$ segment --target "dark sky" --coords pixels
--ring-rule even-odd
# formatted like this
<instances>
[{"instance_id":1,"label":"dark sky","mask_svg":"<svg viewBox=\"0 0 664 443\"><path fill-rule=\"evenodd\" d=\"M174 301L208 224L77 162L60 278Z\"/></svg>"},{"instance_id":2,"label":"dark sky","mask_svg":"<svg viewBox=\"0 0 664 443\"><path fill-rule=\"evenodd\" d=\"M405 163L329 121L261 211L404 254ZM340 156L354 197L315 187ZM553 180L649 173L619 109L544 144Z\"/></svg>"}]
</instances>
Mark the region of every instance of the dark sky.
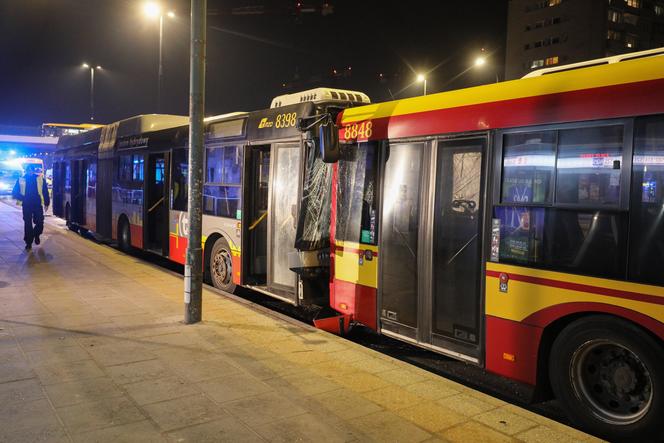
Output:
<instances>
[{"instance_id":1,"label":"dark sky","mask_svg":"<svg viewBox=\"0 0 664 443\"><path fill-rule=\"evenodd\" d=\"M438 68L429 74L428 89L433 92L491 82L503 68L507 0L445 0L413 1L329 0L334 12L324 16L320 11L322 0L303 1L304 6L318 7L316 12L296 12L296 1L264 0L209 0L206 115L267 108L273 96L319 86L343 87L367 92L374 102L421 94L422 84L413 84L416 71ZM83 62L98 64L104 68L95 77L95 121L106 123L137 114L156 112L158 49L158 24L142 16L142 0L0 0L0 124L37 125L47 121L82 123L89 120L89 72L80 67ZM165 21L164 44L165 77L161 112L185 115L188 111L189 35L189 2L185 0L163 1L177 11L177 19ZM473 70L456 77L469 67L481 47L494 55L484 71ZM237 16L238 7L262 6L262 14Z\"/></svg>"}]
</instances>

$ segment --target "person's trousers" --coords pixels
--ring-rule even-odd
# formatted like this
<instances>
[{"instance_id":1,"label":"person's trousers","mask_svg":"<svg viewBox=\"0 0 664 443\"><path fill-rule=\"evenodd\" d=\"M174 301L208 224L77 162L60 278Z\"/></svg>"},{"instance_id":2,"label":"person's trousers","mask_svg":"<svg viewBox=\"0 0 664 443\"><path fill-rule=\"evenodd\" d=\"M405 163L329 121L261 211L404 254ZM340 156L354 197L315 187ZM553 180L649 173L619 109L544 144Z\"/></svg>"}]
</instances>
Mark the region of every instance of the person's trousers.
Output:
<instances>
[{"instance_id":1,"label":"person's trousers","mask_svg":"<svg viewBox=\"0 0 664 443\"><path fill-rule=\"evenodd\" d=\"M23 208L24 232L24 240L27 245L32 245L34 238L40 235L43 231L44 215L42 205L24 205Z\"/></svg>"}]
</instances>

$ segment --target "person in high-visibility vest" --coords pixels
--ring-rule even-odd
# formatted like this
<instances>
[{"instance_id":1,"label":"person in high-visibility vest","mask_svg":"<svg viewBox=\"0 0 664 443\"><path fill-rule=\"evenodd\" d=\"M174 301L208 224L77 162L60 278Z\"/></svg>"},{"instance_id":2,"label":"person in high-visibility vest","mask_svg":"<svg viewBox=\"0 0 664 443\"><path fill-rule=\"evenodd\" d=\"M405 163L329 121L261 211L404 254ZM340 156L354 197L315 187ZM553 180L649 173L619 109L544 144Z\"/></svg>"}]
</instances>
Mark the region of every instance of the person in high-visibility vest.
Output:
<instances>
[{"instance_id":1,"label":"person in high-visibility vest","mask_svg":"<svg viewBox=\"0 0 664 443\"><path fill-rule=\"evenodd\" d=\"M12 194L13 198L17 200L17 204L22 206L24 223L24 232L25 250L31 250L33 241L38 245L40 244L40 236L43 232L44 212L50 204L50 198L46 181L44 178L38 165L27 164L25 174L16 181Z\"/></svg>"}]
</instances>

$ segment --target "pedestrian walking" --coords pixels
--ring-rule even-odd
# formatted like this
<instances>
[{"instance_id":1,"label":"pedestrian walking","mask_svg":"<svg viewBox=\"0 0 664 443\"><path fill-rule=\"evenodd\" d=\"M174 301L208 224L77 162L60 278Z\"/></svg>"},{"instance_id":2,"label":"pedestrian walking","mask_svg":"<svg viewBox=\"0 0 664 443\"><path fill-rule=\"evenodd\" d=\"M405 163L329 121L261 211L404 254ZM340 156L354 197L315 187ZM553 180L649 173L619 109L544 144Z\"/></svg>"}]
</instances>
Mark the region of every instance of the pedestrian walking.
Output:
<instances>
[{"instance_id":1,"label":"pedestrian walking","mask_svg":"<svg viewBox=\"0 0 664 443\"><path fill-rule=\"evenodd\" d=\"M40 244L40 236L43 232L44 212L50 204L50 197L48 192L48 188L40 167L34 164L27 164L25 174L16 181L12 194L13 198L17 200L17 204L22 206L24 225L24 238L26 250L31 250L33 241L38 245Z\"/></svg>"}]
</instances>

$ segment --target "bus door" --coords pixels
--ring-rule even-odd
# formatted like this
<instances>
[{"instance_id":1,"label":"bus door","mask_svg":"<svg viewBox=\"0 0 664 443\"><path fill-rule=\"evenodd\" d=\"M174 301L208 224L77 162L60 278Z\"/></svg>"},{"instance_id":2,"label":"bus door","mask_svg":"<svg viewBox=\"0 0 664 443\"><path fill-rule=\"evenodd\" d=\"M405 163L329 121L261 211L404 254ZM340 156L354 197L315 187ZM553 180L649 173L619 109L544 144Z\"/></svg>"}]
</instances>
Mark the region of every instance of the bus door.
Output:
<instances>
[{"instance_id":1,"label":"bus door","mask_svg":"<svg viewBox=\"0 0 664 443\"><path fill-rule=\"evenodd\" d=\"M244 176L243 199L243 238L242 252L243 262L242 283L246 285L263 286L267 285L267 226L271 150L269 144L259 146L249 146L245 148L245 163L247 167Z\"/></svg>"},{"instance_id":2,"label":"bus door","mask_svg":"<svg viewBox=\"0 0 664 443\"><path fill-rule=\"evenodd\" d=\"M382 213L380 244L380 293L379 310L381 329L384 333L475 361L478 355L480 333L479 329L481 272L482 190L483 155L486 144L485 137L452 141L393 143L384 149Z\"/></svg>"},{"instance_id":3,"label":"bus door","mask_svg":"<svg viewBox=\"0 0 664 443\"><path fill-rule=\"evenodd\" d=\"M65 165L64 161L59 161L53 163L53 184L52 195L53 199L52 206L54 215L61 218L64 218L63 200L64 200L64 175Z\"/></svg>"},{"instance_id":4,"label":"bus door","mask_svg":"<svg viewBox=\"0 0 664 443\"><path fill-rule=\"evenodd\" d=\"M85 218L86 196L87 190L86 184L87 174L87 160L73 160L72 165L71 182L72 180L71 199L71 221L72 221L80 226L84 226L86 221Z\"/></svg>"},{"instance_id":5,"label":"bus door","mask_svg":"<svg viewBox=\"0 0 664 443\"><path fill-rule=\"evenodd\" d=\"M392 333L409 340L418 340L419 277L420 263L419 244L422 166L425 143L411 143L391 144L385 147L384 156L382 221L379 253L381 274L380 279L381 297L379 313L383 330Z\"/></svg>"},{"instance_id":6,"label":"bus door","mask_svg":"<svg viewBox=\"0 0 664 443\"><path fill-rule=\"evenodd\" d=\"M146 195L145 200L144 235L144 239L146 239L145 248L153 252L166 256L168 255L168 198L167 193L169 188L168 183L168 178L166 173L169 169L169 152L163 153L148 154L148 167L145 188Z\"/></svg>"},{"instance_id":7,"label":"bus door","mask_svg":"<svg viewBox=\"0 0 664 443\"><path fill-rule=\"evenodd\" d=\"M434 347L449 350L456 354L478 358L481 334L480 323L482 276L482 255L484 164L483 157L488 142L485 137L438 141L432 172L435 172L433 198L432 279L431 284L432 292L429 315L430 342Z\"/></svg>"},{"instance_id":8,"label":"bus door","mask_svg":"<svg viewBox=\"0 0 664 443\"><path fill-rule=\"evenodd\" d=\"M301 155L301 142L274 144L272 149L271 184L268 230L268 287L271 291L288 298L293 302L297 302L297 275L289 269L288 260L289 253L297 251L294 247L296 234L297 224Z\"/></svg>"}]
</instances>

